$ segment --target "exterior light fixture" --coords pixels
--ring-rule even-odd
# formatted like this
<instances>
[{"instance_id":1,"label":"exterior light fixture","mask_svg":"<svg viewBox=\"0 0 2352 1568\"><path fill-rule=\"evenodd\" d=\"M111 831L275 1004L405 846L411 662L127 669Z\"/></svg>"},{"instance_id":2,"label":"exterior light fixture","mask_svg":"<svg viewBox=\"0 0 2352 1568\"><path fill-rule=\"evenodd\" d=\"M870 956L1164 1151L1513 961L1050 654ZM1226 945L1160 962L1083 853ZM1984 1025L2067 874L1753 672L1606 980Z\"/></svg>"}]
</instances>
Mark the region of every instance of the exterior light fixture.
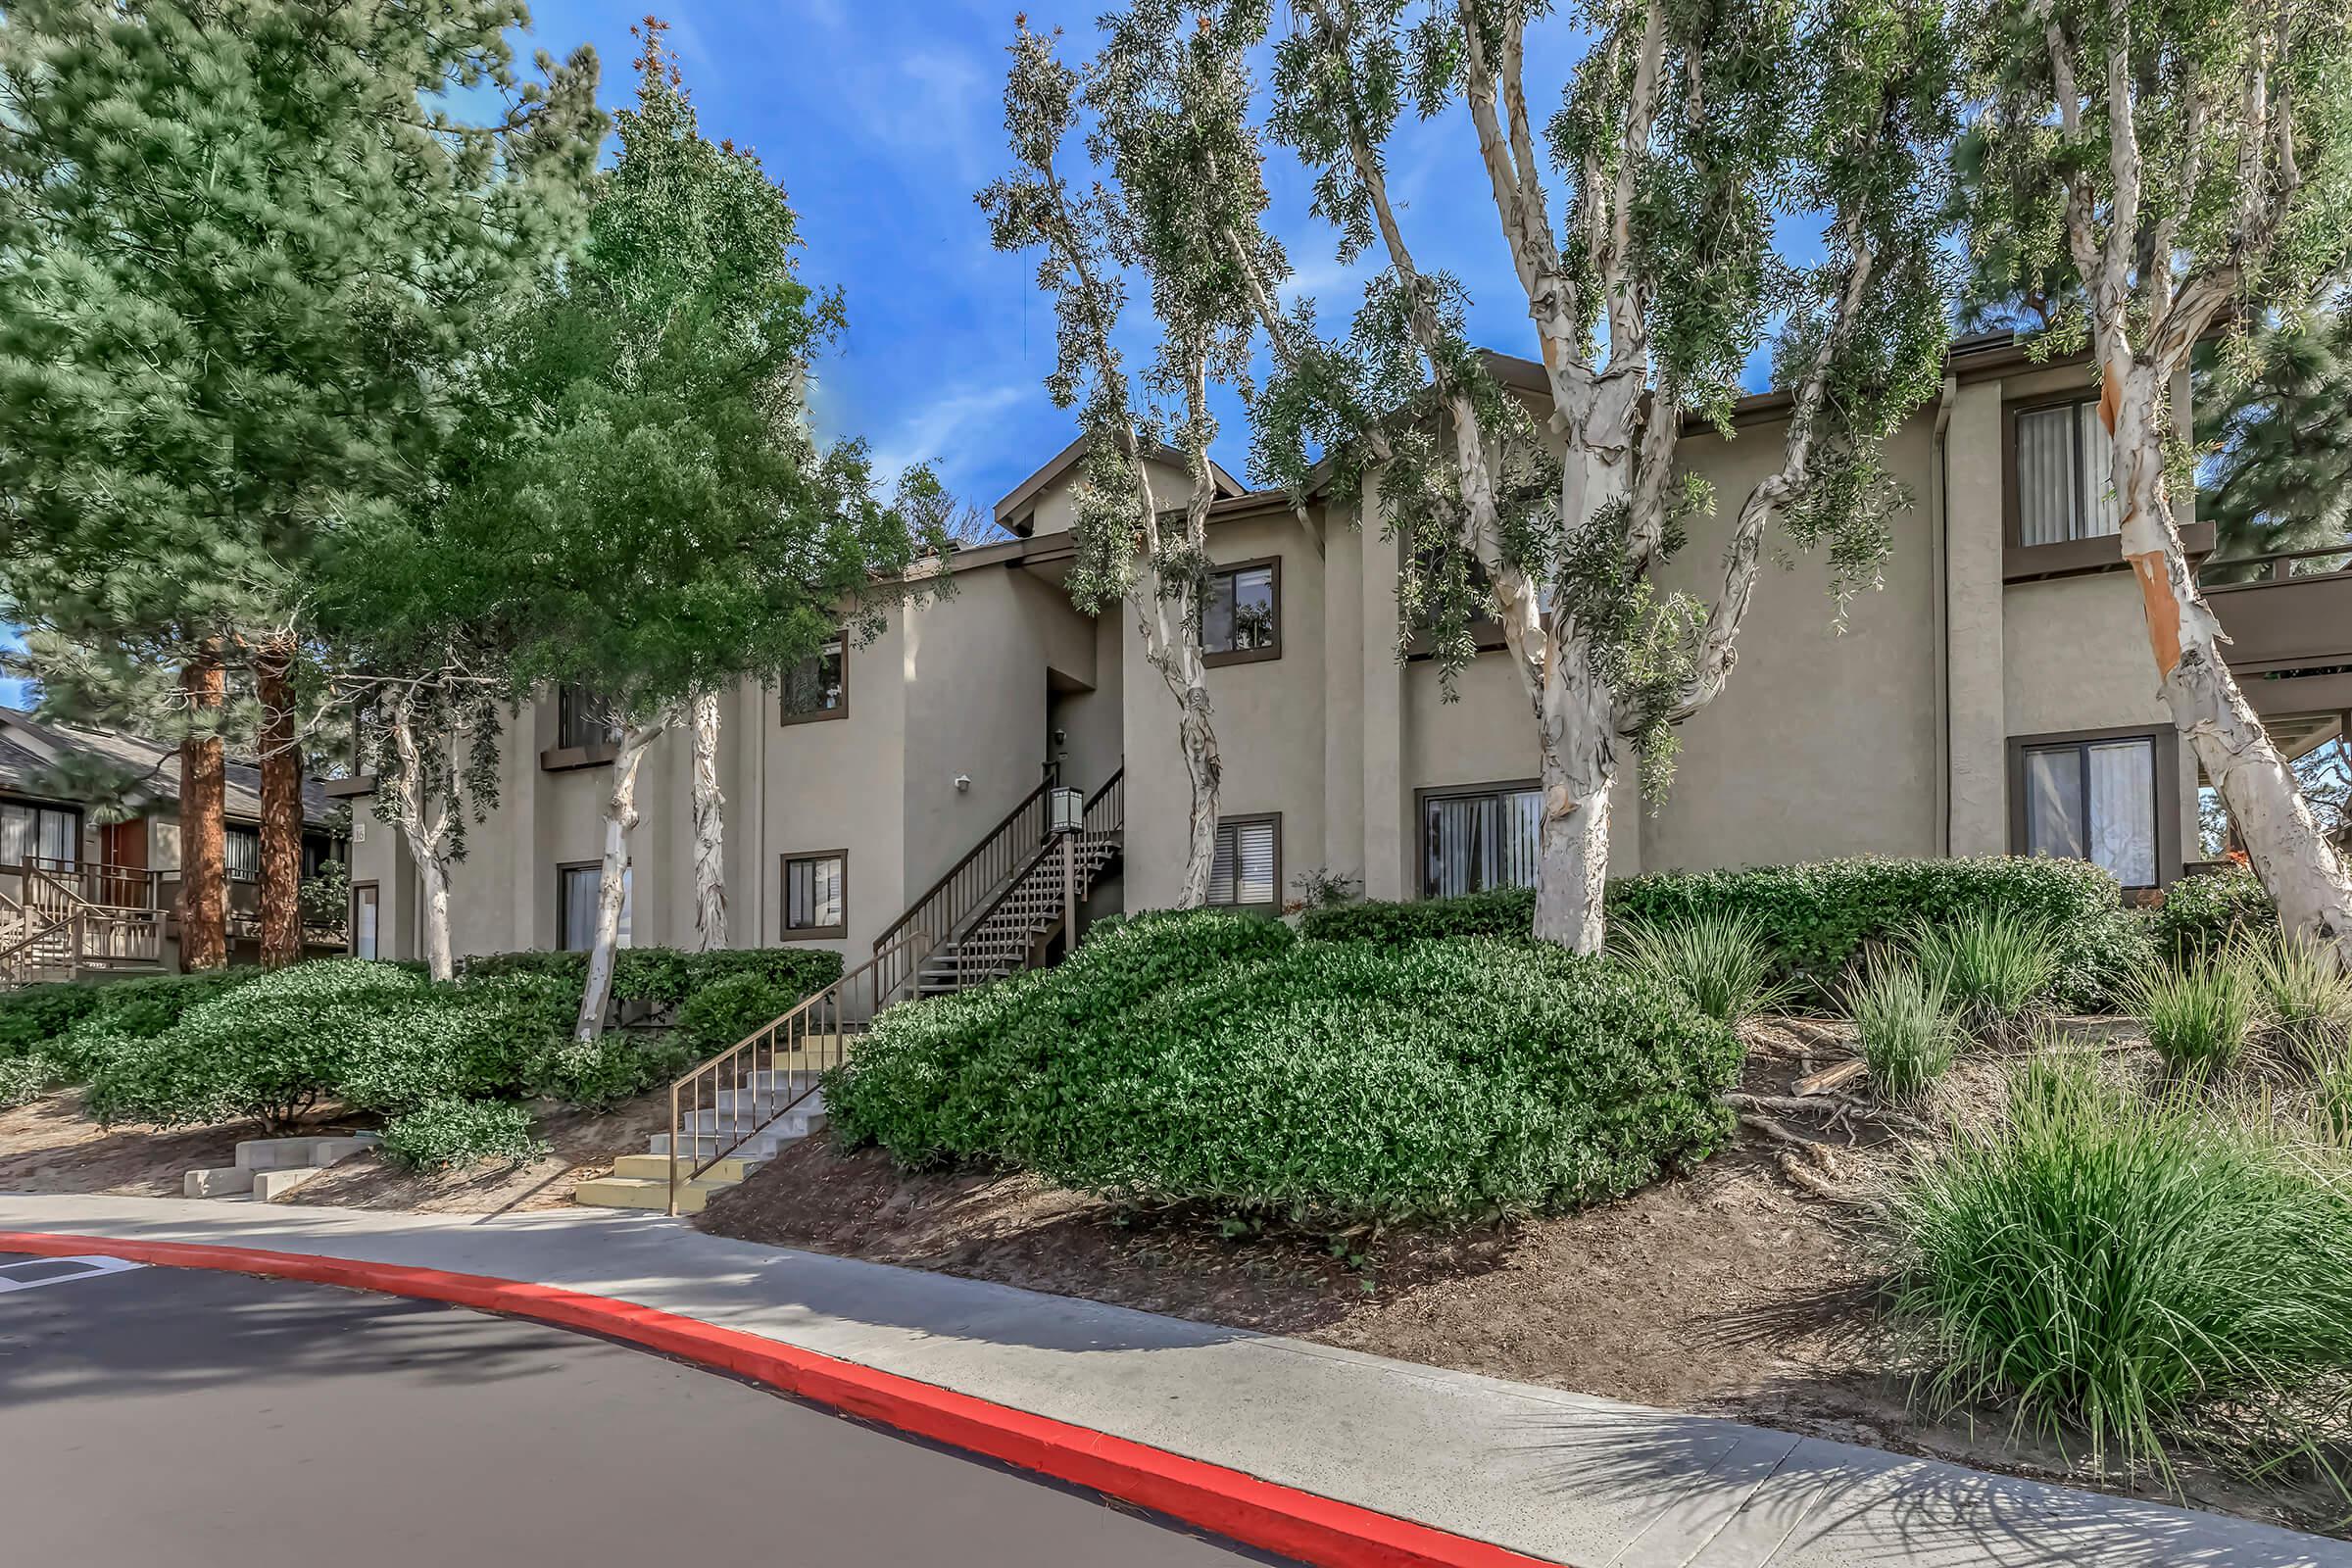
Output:
<instances>
[{"instance_id":1,"label":"exterior light fixture","mask_svg":"<svg viewBox=\"0 0 2352 1568\"><path fill-rule=\"evenodd\" d=\"M1052 791L1050 797L1050 830L1055 834L1075 834L1083 830L1084 794L1076 788L1062 787Z\"/></svg>"}]
</instances>

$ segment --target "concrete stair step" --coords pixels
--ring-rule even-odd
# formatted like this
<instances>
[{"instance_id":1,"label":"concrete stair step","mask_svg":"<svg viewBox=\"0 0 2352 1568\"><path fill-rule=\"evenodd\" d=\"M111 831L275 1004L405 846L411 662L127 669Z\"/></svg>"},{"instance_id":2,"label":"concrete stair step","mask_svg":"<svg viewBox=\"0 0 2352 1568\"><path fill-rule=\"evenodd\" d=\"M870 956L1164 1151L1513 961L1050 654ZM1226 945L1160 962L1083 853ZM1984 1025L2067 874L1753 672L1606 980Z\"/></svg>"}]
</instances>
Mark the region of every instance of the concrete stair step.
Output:
<instances>
[{"instance_id":1,"label":"concrete stair step","mask_svg":"<svg viewBox=\"0 0 2352 1568\"><path fill-rule=\"evenodd\" d=\"M578 1204L643 1210L665 1210L669 1204L667 1180L612 1176L583 1182L574 1187L573 1201ZM679 1187L677 1208L681 1214L700 1213L712 1194L734 1184L696 1181Z\"/></svg>"},{"instance_id":2,"label":"concrete stair step","mask_svg":"<svg viewBox=\"0 0 2352 1568\"><path fill-rule=\"evenodd\" d=\"M615 1159L612 1175L619 1178L666 1181L671 1176L667 1153L623 1154ZM729 1185L742 1181L759 1168L763 1161L756 1157L729 1157L717 1161L693 1179L714 1185Z\"/></svg>"}]
</instances>

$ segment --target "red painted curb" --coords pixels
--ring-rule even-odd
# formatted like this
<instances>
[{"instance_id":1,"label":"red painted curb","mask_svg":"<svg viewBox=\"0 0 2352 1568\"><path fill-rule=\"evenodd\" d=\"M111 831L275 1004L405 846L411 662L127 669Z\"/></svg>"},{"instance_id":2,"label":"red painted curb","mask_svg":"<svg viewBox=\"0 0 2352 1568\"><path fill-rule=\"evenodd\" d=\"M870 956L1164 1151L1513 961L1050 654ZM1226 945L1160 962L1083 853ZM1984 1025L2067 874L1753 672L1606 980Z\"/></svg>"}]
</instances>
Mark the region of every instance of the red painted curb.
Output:
<instances>
[{"instance_id":1,"label":"red painted curb","mask_svg":"<svg viewBox=\"0 0 2352 1568\"><path fill-rule=\"evenodd\" d=\"M320 1283L446 1303L595 1333L743 1377L886 1426L1054 1478L1195 1525L1235 1542L1326 1568L1556 1568L1548 1561L1105 1434L762 1338L624 1301L534 1284L416 1267L213 1245L121 1240L90 1236L0 1231L0 1250L56 1256L95 1253L163 1266L220 1270Z\"/></svg>"}]
</instances>

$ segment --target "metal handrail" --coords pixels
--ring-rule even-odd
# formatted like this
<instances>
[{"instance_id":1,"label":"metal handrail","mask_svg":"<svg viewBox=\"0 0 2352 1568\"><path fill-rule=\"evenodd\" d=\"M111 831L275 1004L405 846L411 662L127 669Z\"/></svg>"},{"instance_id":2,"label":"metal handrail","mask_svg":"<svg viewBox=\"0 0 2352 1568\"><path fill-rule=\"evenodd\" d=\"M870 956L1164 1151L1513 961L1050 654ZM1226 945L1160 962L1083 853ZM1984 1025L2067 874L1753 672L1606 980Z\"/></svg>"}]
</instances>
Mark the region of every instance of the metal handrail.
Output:
<instances>
[{"instance_id":1,"label":"metal handrail","mask_svg":"<svg viewBox=\"0 0 2352 1568\"><path fill-rule=\"evenodd\" d=\"M912 924L930 934L934 941L943 940L965 923L969 909L1000 884L1023 849L1045 838L1047 825L1047 797L1058 782L1058 767L1048 763L1043 780L967 853L875 938L874 949L877 955ZM943 919L930 912L935 904L948 906ZM1017 830L1026 816L1035 821L1025 834Z\"/></svg>"},{"instance_id":2,"label":"metal handrail","mask_svg":"<svg viewBox=\"0 0 2352 1568\"><path fill-rule=\"evenodd\" d=\"M677 1079L670 1086L667 1211L675 1216L680 1187L717 1165L816 1092L821 1072L847 1058L854 1028L858 1034L911 983L934 938L915 929L733 1046ZM695 1152L682 1160L681 1146L691 1136ZM700 1153L706 1140L714 1150L708 1159Z\"/></svg>"},{"instance_id":3,"label":"metal handrail","mask_svg":"<svg viewBox=\"0 0 2352 1568\"><path fill-rule=\"evenodd\" d=\"M2209 556L2200 564L2199 586L2218 588L2247 587L2278 582L2305 580L2352 572L2351 563L2328 571L2297 574L2291 569L2294 562L2335 557L2352 563L2352 541L2338 545L2236 558ZM2269 568L2260 576L2232 581L2207 581L2209 577L2219 572L2248 568L2262 565Z\"/></svg>"},{"instance_id":4,"label":"metal handrail","mask_svg":"<svg viewBox=\"0 0 2352 1568\"><path fill-rule=\"evenodd\" d=\"M1081 815L1081 838L1100 838L1123 830L1123 763L1084 804ZM979 933L993 915L1025 885L1032 874L1060 848L1059 841L1050 836L969 919L966 930ZM955 965L958 989L968 980L961 944L950 957Z\"/></svg>"}]
</instances>

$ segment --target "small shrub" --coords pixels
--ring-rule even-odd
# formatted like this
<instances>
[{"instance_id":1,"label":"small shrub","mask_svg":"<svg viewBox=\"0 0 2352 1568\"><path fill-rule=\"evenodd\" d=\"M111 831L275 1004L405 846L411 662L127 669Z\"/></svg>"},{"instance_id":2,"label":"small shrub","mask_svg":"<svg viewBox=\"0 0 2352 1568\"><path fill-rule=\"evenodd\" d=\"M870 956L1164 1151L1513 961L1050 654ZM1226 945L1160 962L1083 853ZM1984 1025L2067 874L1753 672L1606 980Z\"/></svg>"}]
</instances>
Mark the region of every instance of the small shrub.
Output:
<instances>
[{"instance_id":1,"label":"small shrub","mask_svg":"<svg viewBox=\"0 0 2352 1568\"><path fill-rule=\"evenodd\" d=\"M2250 866L2235 863L2218 872L2181 878L2166 889L2161 905L2150 914L2150 927L2159 955L2179 965L2216 957L2235 942L2247 938L2275 938L2279 926L2275 906Z\"/></svg>"},{"instance_id":2,"label":"small shrub","mask_svg":"<svg viewBox=\"0 0 2352 1568\"><path fill-rule=\"evenodd\" d=\"M2352 1341L2352 1210L2331 1179L2266 1127L2219 1119L2179 1092L2153 1100L2099 1079L2083 1062L2042 1057L2028 1066L1997 1125L1968 1134L1898 1195L1891 1210L1901 1247L1890 1315L1905 1346L1929 1364L1925 1389L1941 1407L2010 1400L2020 1424L2055 1436L2072 1427L2088 1432L2094 1464L2115 1448L2128 1466L2169 1468L2173 1446L2235 1429L2271 1451L2295 1450L2313 1435L2301 1424L2309 1411L2340 1424Z\"/></svg>"},{"instance_id":3,"label":"small shrub","mask_svg":"<svg viewBox=\"0 0 2352 1568\"><path fill-rule=\"evenodd\" d=\"M1773 979L1777 963L1760 921L1745 910L1710 912L1662 926L1634 921L1623 922L1611 935L1630 966L1679 991L1703 1013L1731 1026L1778 1008L1799 988L1789 978Z\"/></svg>"},{"instance_id":4,"label":"small shrub","mask_svg":"<svg viewBox=\"0 0 2352 1568\"><path fill-rule=\"evenodd\" d=\"M0 994L0 1057L25 1054L58 1037L99 1006L105 987L92 983L56 982L27 986Z\"/></svg>"},{"instance_id":5,"label":"small shrub","mask_svg":"<svg viewBox=\"0 0 2352 1568\"><path fill-rule=\"evenodd\" d=\"M1942 921L1912 920L1906 927L1906 939L1918 966L1940 990L1962 1028L1979 1035L2005 1034L2044 1003L2057 978L2061 964L2059 945L2047 928L2005 907L1981 907Z\"/></svg>"},{"instance_id":6,"label":"small shrub","mask_svg":"<svg viewBox=\"0 0 2352 1568\"><path fill-rule=\"evenodd\" d=\"M1514 886L1449 898L1397 902L1369 901L1336 904L1309 908L1300 919L1300 935L1314 941L1368 941L1396 945L1426 940L1468 937L1527 939L1532 935L1535 900L1534 889Z\"/></svg>"},{"instance_id":7,"label":"small shrub","mask_svg":"<svg viewBox=\"0 0 2352 1568\"><path fill-rule=\"evenodd\" d=\"M671 1032L616 1029L606 1031L585 1053L565 1041L544 1048L520 1082L523 1092L590 1109L602 1109L651 1092L684 1073L698 1058L698 1054Z\"/></svg>"},{"instance_id":8,"label":"small shrub","mask_svg":"<svg viewBox=\"0 0 2352 1568\"><path fill-rule=\"evenodd\" d=\"M2266 1034L2290 1062L2316 1075L2352 1056L2352 975L2341 971L2328 947L2307 939L2243 939L2229 950L2229 960L2245 973L2259 997L2267 1021Z\"/></svg>"},{"instance_id":9,"label":"small shrub","mask_svg":"<svg viewBox=\"0 0 2352 1568\"><path fill-rule=\"evenodd\" d=\"M1941 977L1880 949L1873 950L1843 996L1844 1007L1856 1026L1860 1048L1877 1094L1891 1103L1913 1103L1926 1097L1949 1070L1957 1046L1957 1025L1947 1010L1947 995Z\"/></svg>"},{"instance_id":10,"label":"small shrub","mask_svg":"<svg viewBox=\"0 0 2352 1568\"><path fill-rule=\"evenodd\" d=\"M2143 1019L2151 1043L2175 1074L2203 1080L2234 1067L2242 1056L2258 1015L2258 993L2244 970L2232 962L2194 960L2184 965L2169 964L2150 969L2137 984L2132 1010Z\"/></svg>"},{"instance_id":11,"label":"small shrub","mask_svg":"<svg viewBox=\"0 0 2352 1568\"><path fill-rule=\"evenodd\" d=\"M548 1146L535 1135L531 1114L521 1104L441 1098L425 1102L386 1123L381 1150L387 1160L410 1169L434 1171L475 1166L493 1160L509 1166L521 1165L544 1153Z\"/></svg>"},{"instance_id":12,"label":"small shrub","mask_svg":"<svg viewBox=\"0 0 2352 1568\"><path fill-rule=\"evenodd\" d=\"M9 1109L28 1103L65 1080L62 1070L45 1055L34 1054L0 1057L0 1109Z\"/></svg>"},{"instance_id":13,"label":"small shrub","mask_svg":"<svg viewBox=\"0 0 2352 1568\"><path fill-rule=\"evenodd\" d=\"M678 1010L678 1034L697 1060L726 1051L789 1010L801 1000L796 993L757 973L744 972L725 975L700 988Z\"/></svg>"},{"instance_id":14,"label":"small shrub","mask_svg":"<svg viewBox=\"0 0 2352 1568\"><path fill-rule=\"evenodd\" d=\"M793 993L796 1001L839 979L843 971L842 955L829 950L792 947L749 950L727 950L691 954L664 948L626 948L615 953L612 999L616 1003L639 1003L658 1007L680 1006L703 987L733 975L754 974ZM531 951L479 956L466 960L465 973L467 979L518 975L538 976L569 984L575 1000L586 976L586 953Z\"/></svg>"}]
</instances>

